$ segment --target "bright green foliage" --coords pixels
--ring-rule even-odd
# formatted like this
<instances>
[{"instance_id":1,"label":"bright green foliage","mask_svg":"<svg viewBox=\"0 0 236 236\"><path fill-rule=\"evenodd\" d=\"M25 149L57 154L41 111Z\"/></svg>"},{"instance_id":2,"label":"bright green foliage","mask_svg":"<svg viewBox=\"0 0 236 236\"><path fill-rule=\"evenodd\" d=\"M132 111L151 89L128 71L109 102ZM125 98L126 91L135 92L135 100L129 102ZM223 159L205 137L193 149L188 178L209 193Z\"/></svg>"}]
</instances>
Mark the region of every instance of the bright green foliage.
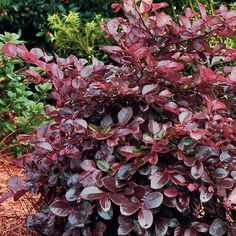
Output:
<instances>
[{"instance_id":1,"label":"bright green foliage","mask_svg":"<svg viewBox=\"0 0 236 236\"><path fill-rule=\"evenodd\" d=\"M100 23L104 20L100 16L96 16L96 18L92 21L90 21L84 24L81 22L79 14L74 12L70 12L69 14L61 17L56 14L53 15L48 18L49 25L52 30L51 39L54 43L55 48L57 53L63 56L68 56L69 54L73 54L79 57L90 59L94 56L100 59L104 59L105 55L99 52L99 46L104 44L108 44L108 40L105 37L100 27Z\"/></svg>"},{"instance_id":2,"label":"bright green foliage","mask_svg":"<svg viewBox=\"0 0 236 236\"><path fill-rule=\"evenodd\" d=\"M17 134L26 134L34 131L35 127L39 126L45 118L44 107L44 99L48 96L48 92L51 88L51 85L47 84L43 84L36 87L32 86L37 92L32 92L27 84L21 71L25 70L24 64L18 60L10 59L3 55L0 50L0 124L0 151L6 150L7 152L14 151L17 156L20 156L26 148L25 144L17 142ZM4 43L1 42L12 42L19 44L23 42L18 40L19 36L16 34L5 33L5 35L0 34L0 49Z\"/></svg>"}]
</instances>

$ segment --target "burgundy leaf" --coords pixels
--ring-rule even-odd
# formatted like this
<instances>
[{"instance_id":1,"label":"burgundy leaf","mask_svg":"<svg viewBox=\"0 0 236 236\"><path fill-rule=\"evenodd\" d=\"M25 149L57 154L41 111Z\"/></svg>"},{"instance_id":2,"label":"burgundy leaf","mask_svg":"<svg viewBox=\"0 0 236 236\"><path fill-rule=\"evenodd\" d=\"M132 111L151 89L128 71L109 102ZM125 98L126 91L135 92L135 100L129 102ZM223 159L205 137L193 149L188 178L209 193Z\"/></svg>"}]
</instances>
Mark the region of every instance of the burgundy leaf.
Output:
<instances>
[{"instance_id":1,"label":"burgundy leaf","mask_svg":"<svg viewBox=\"0 0 236 236\"><path fill-rule=\"evenodd\" d=\"M134 213L140 209L141 205L139 202L131 202L130 200L126 199L126 201L122 202L120 206L120 210L122 215L127 216L134 214Z\"/></svg>"},{"instance_id":2,"label":"burgundy leaf","mask_svg":"<svg viewBox=\"0 0 236 236\"><path fill-rule=\"evenodd\" d=\"M194 179L198 179L202 176L204 169L202 162L198 161L194 162L196 163L191 167L191 175L192 175Z\"/></svg>"},{"instance_id":3,"label":"burgundy leaf","mask_svg":"<svg viewBox=\"0 0 236 236\"><path fill-rule=\"evenodd\" d=\"M71 211L71 209L70 205L66 202L61 200L58 200L54 202L49 206L49 208L53 214L57 215L55 216L65 217L69 215Z\"/></svg>"},{"instance_id":4,"label":"burgundy leaf","mask_svg":"<svg viewBox=\"0 0 236 236\"><path fill-rule=\"evenodd\" d=\"M201 202L205 203L206 202L207 202L212 198L213 194L213 192L209 192L207 189L203 189L200 193L200 198Z\"/></svg>"},{"instance_id":5,"label":"burgundy leaf","mask_svg":"<svg viewBox=\"0 0 236 236\"><path fill-rule=\"evenodd\" d=\"M176 188L170 187L165 189L164 190L163 192L165 196L170 197L175 197L179 195L179 192Z\"/></svg>"},{"instance_id":6,"label":"burgundy leaf","mask_svg":"<svg viewBox=\"0 0 236 236\"><path fill-rule=\"evenodd\" d=\"M97 187L91 186L89 187L84 188L80 194L81 198L85 199L86 200L92 201L93 200L99 199L103 194L103 192L99 189Z\"/></svg>"},{"instance_id":7,"label":"burgundy leaf","mask_svg":"<svg viewBox=\"0 0 236 236\"><path fill-rule=\"evenodd\" d=\"M99 200L100 205L103 210L103 211L108 212L110 210L111 206L111 202L109 198L108 198L106 194L105 194L101 196Z\"/></svg>"}]
</instances>

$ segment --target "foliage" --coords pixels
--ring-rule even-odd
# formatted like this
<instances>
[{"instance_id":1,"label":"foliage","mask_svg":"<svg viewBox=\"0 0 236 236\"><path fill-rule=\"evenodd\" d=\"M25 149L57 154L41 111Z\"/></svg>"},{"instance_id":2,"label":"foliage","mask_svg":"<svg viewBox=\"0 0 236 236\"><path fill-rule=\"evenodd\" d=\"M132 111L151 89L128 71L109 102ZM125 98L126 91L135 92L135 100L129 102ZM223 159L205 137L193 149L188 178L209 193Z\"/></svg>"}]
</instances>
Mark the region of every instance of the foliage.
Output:
<instances>
[{"instance_id":1,"label":"foliage","mask_svg":"<svg viewBox=\"0 0 236 236\"><path fill-rule=\"evenodd\" d=\"M77 11L81 12L81 20L85 23L92 20L97 14L101 14L105 16L105 17L109 17L109 13L108 8L110 10L111 0L92 0L88 1L80 0L69 0L71 1L63 0L52 0L48 1L44 0L20 0L16 1L12 0L0 0L0 32L9 31L9 29L16 33L21 34L23 39L30 43L31 47L36 45L44 47L49 45L49 37L50 35L48 31L47 20L48 16L56 13L61 14L67 14L71 11Z\"/></svg>"},{"instance_id":2,"label":"foliage","mask_svg":"<svg viewBox=\"0 0 236 236\"><path fill-rule=\"evenodd\" d=\"M81 23L80 19L79 14L71 11L68 15L64 15L61 19L56 13L48 18L49 25L52 31L50 38L54 43L56 51L59 55L63 56L67 56L72 53L79 57L86 58L90 58L90 59L94 56L100 59L104 59L104 54L99 53L99 46L101 45L108 44L108 40L106 40L103 32L101 31L100 24L103 21L99 15L92 21L88 22L85 24Z\"/></svg>"},{"instance_id":3,"label":"foliage","mask_svg":"<svg viewBox=\"0 0 236 236\"><path fill-rule=\"evenodd\" d=\"M13 149L10 147L15 147L13 150L17 156L21 155L24 149L24 143L20 144L16 139L17 135L23 133L29 133L34 131L35 127L41 125L43 119L45 119L43 99L48 96L47 93L51 86L50 84L41 84L36 87L38 92L34 93L30 90L28 85L25 82L24 77L21 71L26 69L21 61L14 59L10 59L0 52L0 91L1 95L0 102L0 150L2 151L7 150L8 152ZM23 42L19 40L19 36L16 34L5 33L4 35L0 34L0 41L5 42L12 42L18 44ZM3 43L0 43L0 48L2 48Z\"/></svg>"},{"instance_id":4,"label":"foliage","mask_svg":"<svg viewBox=\"0 0 236 236\"><path fill-rule=\"evenodd\" d=\"M44 204L40 211L29 217L27 223L31 229L47 235L156 235L209 235L220 236L226 233L231 236L236 235L235 217L236 213L235 158L236 154L235 143L236 138L235 107L236 68L227 64L236 60L236 50L226 48L222 42L213 47L209 46L209 38L213 35L223 38L233 37L233 28L236 24L236 11L229 11L223 6L212 16L207 15L205 7L199 2L200 14L186 7L184 16L180 14L178 23L160 9L169 5L165 3L152 4L150 0L137 1L124 0L122 4L112 4L115 10L124 9L125 18L113 18L103 28L116 45L102 47L118 65L105 65L93 58L93 65L87 65L85 60L71 56L66 59L44 60L40 53L29 52L25 47L8 44L4 45L4 52L14 58L20 58L41 68L47 75L46 81L54 85L52 96L57 102L57 109L47 108L46 113L54 120L55 124L46 124L37 130L37 134L29 138L35 149L26 160L26 173L30 189L34 194L41 193ZM10 184L13 191L18 185Z\"/></svg>"}]
</instances>

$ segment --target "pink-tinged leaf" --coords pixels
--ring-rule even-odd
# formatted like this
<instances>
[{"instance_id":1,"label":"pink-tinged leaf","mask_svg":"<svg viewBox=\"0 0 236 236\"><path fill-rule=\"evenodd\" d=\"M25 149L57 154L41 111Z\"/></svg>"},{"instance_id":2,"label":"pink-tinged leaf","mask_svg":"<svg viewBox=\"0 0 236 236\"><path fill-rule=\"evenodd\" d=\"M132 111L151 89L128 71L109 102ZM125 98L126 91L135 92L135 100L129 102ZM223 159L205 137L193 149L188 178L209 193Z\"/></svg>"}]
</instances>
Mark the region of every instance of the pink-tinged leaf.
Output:
<instances>
[{"instance_id":1,"label":"pink-tinged leaf","mask_svg":"<svg viewBox=\"0 0 236 236\"><path fill-rule=\"evenodd\" d=\"M123 52L123 49L117 46L110 46L106 45L108 46L102 46L101 49L105 52L111 54L115 54Z\"/></svg>"},{"instance_id":2,"label":"pink-tinged leaf","mask_svg":"<svg viewBox=\"0 0 236 236\"><path fill-rule=\"evenodd\" d=\"M196 161L194 165L194 166L191 167L191 174L194 179L198 179L202 176L204 169L203 165L201 161Z\"/></svg>"},{"instance_id":3,"label":"pink-tinged leaf","mask_svg":"<svg viewBox=\"0 0 236 236\"><path fill-rule=\"evenodd\" d=\"M178 114L179 113L178 110L178 105L176 103L172 102L170 102L166 103L163 107L164 109L173 113Z\"/></svg>"},{"instance_id":4,"label":"pink-tinged leaf","mask_svg":"<svg viewBox=\"0 0 236 236\"><path fill-rule=\"evenodd\" d=\"M205 17L207 16L205 7L202 3L198 2L198 4L202 18L203 19L207 18Z\"/></svg>"},{"instance_id":5,"label":"pink-tinged leaf","mask_svg":"<svg viewBox=\"0 0 236 236\"><path fill-rule=\"evenodd\" d=\"M192 119L193 113L190 111L185 111L179 114L179 120L181 124L187 123L188 122Z\"/></svg>"},{"instance_id":6,"label":"pink-tinged leaf","mask_svg":"<svg viewBox=\"0 0 236 236\"><path fill-rule=\"evenodd\" d=\"M108 193L109 198L113 201L111 202L114 202L116 205L120 205L126 201L126 198L123 194L119 193Z\"/></svg>"},{"instance_id":7,"label":"pink-tinged leaf","mask_svg":"<svg viewBox=\"0 0 236 236\"><path fill-rule=\"evenodd\" d=\"M111 202L107 195L105 194L104 194L100 197L99 201L100 205L103 210L103 211L108 212L110 210L111 206Z\"/></svg>"},{"instance_id":8,"label":"pink-tinged leaf","mask_svg":"<svg viewBox=\"0 0 236 236\"><path fill-rule=\"evenodd\" d=\"M138 215L138 219L139 223L142 228L147 229L151 227L153 222L153 215L151 211L149 210L141 209Z\"/></svg>"},{"instance_id":9,"label":"pink-tinged leaf","mask_svg":"<svg viewBox=\"0 0 236 236\"><path fill-rule=\"evenodd\" d=\"M53 151L53 149L51 145L52 144L50 144L47 142L39 141L41 142L37 142L35 145L35 148L39 148L44 150L47 151Z\"/></svg>"},{"instance_id":10,"label":"pink-tinged leaf","mask_svg":"<svg viewBox=\"0 0 236 236\"><path fill-rule=\"evenodd\" d=\"M206 130L202 130L198 129L199 130L194 130L190 131L190 137L195 140L197 141L201 139L206 135L209 136L212 134Z\"/></svg>"},{"instance_id":11,"label":"pink-tinged leaf","mask_svg":"<svg viewBox=\"0 0 236 236\"><path fill-rule=\"evenodd\" d=\"M153 3L152 6L152 10L153 12L157 11L157 10L162 8L170 6L169 5L169 4L165 2L162 2L158 3Z\"/></svg>"},{"instance_id":12,"label":"pink-tinged leaf","mask_svg":"<svg viewBox=\"0 0 236 236\"><path fill-rule=\"evenodd\" d=\"M66 202L61 200L58 200L54 202L49 206L49 208L53 214L55 214L57 216L62 217L66 217L71 213L71 209L70 205Z\"/></svg>"},{"instance_id":13,"label":"pink-tinged leaf","mask_svg":"<svg viewBox=\"0 0 236 236\"><path fill-rule=\"evenodd\" d=\"M123 8L122 4L117 3L113 3L111 6L112 10L113 8L115 12L121 11L119 10Z\"/></svg>"},{"instance_id":14,"label":"pink-tinged leaf","mask_svg":"<svg viewBox=\"0 0 236 236\"><path fill-rule=\"evenodd\" d=\"M26 182L25 182L18 176L12 176L8 179L7 184L8 188L13 192L16 193L20 191L25 190L27 189L27 185Z\"/></svg>"},{"instance_id":15,"label":"pink-tinged leaf","mask_svg":"<svg viewBox=\"0 0 236 236\"><path fill-rule=\"evenodd\" d=\"M156 13L156 23L158 27L163 27L167 25L171 24L172 20L172 18L165 13L163 12L159 12L161 13Z\"/></svg>"},{"instance_id":16,"label":"pink-tinged leaf","mask_svg":"<svg viewBox=\"0 0 236 236\"><path fill-rule=\"evenodd\" d=\"M185 177L179 174L173 174L172 176L171 174L171 179L173 183L177 185L184 186L186 185L186 182Z\"/></svg>"},{"instance_id":17,"label":"pink-tinged leaf","mask_svg":"<svg viewBox=\"0 0 236 236\"><path fill-rule=\"evenodd\" d=\"M151 119L150 121L149 119L148 127L149 131L154 135L161 131L161 128L159 124L155 121Z\"/></svg>"},{"instance_id":18,"label":"pink-tinged leaf","mask_svg":"<svg viewBox=\"0 0 236 236\"><path fill-rule=\"evenodd\" d=\"M133 221L129 222L127 218L126 221L121 223L119 222L120 223L118 229L118 235L129 235L129 234L133 229L135 226L134 222Z\"/></svg>"},{"instance_id":19,"label":"pink-tinged leaf","mask_svg":"<svg viewBox=\"0 0 236 236\"><path fill-rule=\"evenodd\" d=\"M82 161L80 165L83 170L92 172L92 171L96 170L96 163L95 165L94 161L90 160L85 160L83 161Z\"/></svg>"},{"instance_id":20,"label":"pink-tinged leaf","mask_svg":"<svg viewBox=\"0 0 236 236\"><path fill-rule=\"evenodd\" d=\"M157 84L148 84L150 85L145 85L142 90L142 95L146 95L152 93L152 92L156 92Z\"/></svg>"},{"instance_id":21,"label":"pink-tinged leaf","mask_svg":"<svg viewBox=\"0 0 236 236\"><path fill-rule=\"evenodd\" d=\"M211 106L212 111L215 111L221 109L226 109L227 107L225 104L217 100L213 100L212 103L212 108Z\"/></svg>"},{"instance_id":22,"label":"pink-tinged leaf","mask_svg":"<svg viewBox=\"0 0 236 236\"><path fill-rule=\"evenodd\" d=\"M119 24L119 22L117 18L116 18L109 20L107 24L107 27L108 31L113 37L117 35L118 32L117 31Z\"/></svg>"},{"instance_id":23,"label":"pink-tinged leaf","mask_svg":"<svg viewBox=\"0 0 236 236\"><path fill-rule=\"evenodd\" d=\"M226 233L225 224L220 218L216 218L212 223L210 226L209 233L214 236L221 236L225 234Z\"/></svg>"},{"instance_id":24,"label":"pink-tinged leaf","mask_svg":"<svg viewBox=\"0 0 236 236\"><path fill-rule=\"evenodd\" d=\"M236 204L236 186L231 193L229 194L228 201L229 199L231 204Z\"/></svg>"},{"instance_id":25,"label":"pink-tinged leaf","mask_svg":"<svg viewBox=\"0 0 236 236\"><path fill-rule=\"evenodd\" d=\"M200 193L200 198L201 202L205 203L209 201L212 197L213 196L213 192L209 192L207 188L206 190L204 187Z\"/></svg>"},{"instance_id":26,"label":"pink-tinged leaf","mask_svg":"<svg viewBox=\"0 0 236 236\"><path fill-rule=\"evenodd\" d=\"M179 192L176 188L170 187L165 189L164 190L163 192L165 196L170 197L175 197L179 195Z\"/></svg>"},{"instance_id":27,"label":"pink-tinged leaf","mask_svg":"<svg viewBox=\"0 0 236 236\"><path fill-rule=\"evenodd\" d=\"M48 69L52 74L54 76L58 79L63 79L64 75L64 74L59 68L57 64L53 63L52 64L48 64L47 67Z\"/></svg>"},{"instance_id":28,"label":"pink-tinged leaf","mask_svg":"<svg viewBox=\"0 0 236 236\"><path fill-rule=\"evenodd\" d=\"M127 124L129 122L133 115L133 111L132 107L129 107L125 108L121 109L121 110L118 114L118 120L119 124L123 126Z\"/></svg>"},{"instance_id":29,"label":"pink-tinged leaf","mask_svg":"<svg viewBox=\"0 0 236 236\"><path fill-rule=\"evenodd\" d=\"M164 198L163 199L163 194L159 192L152 192L148 194L144 200L144 208L148 210L149 209L151 209L159 207L162 203Z\"/></svg>"},{"instance_id":30,"label":"pink-tinged leaf","mask_svg":"<svg viewBox=\"0 0 236 236\"><path fill-rule=\"evenodd\" d=\"M128 158L128 159L134 157L139 156L141 152L139 152L141 151L133 146L124 146L119 148L118 147L118 152L122 155Z\"/></svg>"},{"instance_id":31,"label":"pink-tinged leaf","mask_svg":"<svg viewBox=\"0 0 236 236\"><path fill-rule=\"evenodd\" d=\"M141 14L146 13L148 13L149 12L151 8L151 4L152 0L142 0L140 6L140 12Z\"/></svg>"},{"instance_id":32,"label":"pink-tinged leaf","mask_svg":"<svg viewBox=\"0 0 236 236\"><path fill-rule=\"evenodd\" d=\"M232 68L231 72L229 77L230 79L231 80L235 82L236 82L236 66Z\"/></svg>"},{"instance_id":33,"label":"pink-tinged leaf","mask_svg":"<svg viewBox=\"0 0 236 236\"><path fill-rule=\"evenodd\" d=\"M141 43L135 43L137 44L133 44L129 47L128 52L129 54L134 56L138 59L144 58L147 57L148 53L149 55L149 51L147 47Z\"/></svg>"},{"instance_id":34,"label":"pink-tinged leaf","mask_svg":"<svg viewBox=\"0 0 236 236\"><path fill-rule=\"evenodd\" d=\"M139 202L131 202L130 200L126 199L126 201L122 203L121 203L120 207L120 211L122 215L127 216L131 215L138 211L140 209L141 205Z\"/></svg>"},{"instance_id":35,"label":"pink-tinged leaf","mask_svg":"<svg viewBox=\"0 0 236 236\"><path fill-rule=\"evenodd\" d=\"M97 187L91 186L89 187L87 187L83 189L80 195L81 197L82 198L86 200L89 200L90 201L99 199L104 193L99 189Z\"/></svg>"},{"instance_id":36,"label":"pink-tinged leaf","mask_svg":"<svg viewBox=\"0 0 236 236\"><path fill-rule=\"evenodd\" d=\"M228 174L228 171L226 169L222 168L216 168L212 170L210 174L211 174L211 177L221 179L225 178Z\"/></svg>"},{"instance_id":37,"label":"pink-tinged leaf","mask_svg":"<svg viewBox=\"0 0 236 236\"><path fill-rule=\"evenodd\" d=\"M179 15L179 20L182 26L183 25L186 29L190 29L191 27L191 21L186 17Z\"/></svg>"},{"instance_id":38,"label":"pink-tinged leaf","mask_svg":"<svg viewBox=\"0 0 236 236\"><path fill-rule=\"evenodd\" d=\"M3 45L2 50L6 55L14 58L17 57L17 46L15 44L11 43L7 43Z\"/></svg>"},{"instance_id":39,"label":"pink-tinged leaf","mask_svg":"<svg viewBox=\"0 0 236 236\"><path fill-rule=\"evenodd\" d=\"M197 232L204 233L208 232L209 230L209 225L205 223L195 222L192 223L192 224L194 228Z\"/></svg>"}]
</instances>

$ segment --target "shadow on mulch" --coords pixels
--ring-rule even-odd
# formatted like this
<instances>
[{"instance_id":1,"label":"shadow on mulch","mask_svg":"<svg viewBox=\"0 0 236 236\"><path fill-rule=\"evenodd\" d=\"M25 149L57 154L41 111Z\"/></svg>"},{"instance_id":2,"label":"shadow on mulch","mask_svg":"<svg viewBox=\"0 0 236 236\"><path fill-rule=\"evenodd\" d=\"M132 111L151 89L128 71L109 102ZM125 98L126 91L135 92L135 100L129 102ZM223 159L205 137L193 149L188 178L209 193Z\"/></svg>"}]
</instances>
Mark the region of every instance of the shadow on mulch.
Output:
<instances>
[{"instance_id":1,"label":"shadow on mulch","mask_svg":"<svg viewBox=\"0 0 236 236\"><path fill-rule=\"evenodd\" d=\"M36 200L29 195L22 196L19 201L15 201L11 198L4 202L0 204L0 236L35 236L38 234L33 233L27 229L25 224L27 216L34 213L34 208L31 202ZM24 171L20 168L15 165L11 161L4 158L5 159L0 159L0 195L5 192L9 191L7 187L7 181L10 177L15 175L20 176L23 180Z\"/></svg>"}]
</instances>

